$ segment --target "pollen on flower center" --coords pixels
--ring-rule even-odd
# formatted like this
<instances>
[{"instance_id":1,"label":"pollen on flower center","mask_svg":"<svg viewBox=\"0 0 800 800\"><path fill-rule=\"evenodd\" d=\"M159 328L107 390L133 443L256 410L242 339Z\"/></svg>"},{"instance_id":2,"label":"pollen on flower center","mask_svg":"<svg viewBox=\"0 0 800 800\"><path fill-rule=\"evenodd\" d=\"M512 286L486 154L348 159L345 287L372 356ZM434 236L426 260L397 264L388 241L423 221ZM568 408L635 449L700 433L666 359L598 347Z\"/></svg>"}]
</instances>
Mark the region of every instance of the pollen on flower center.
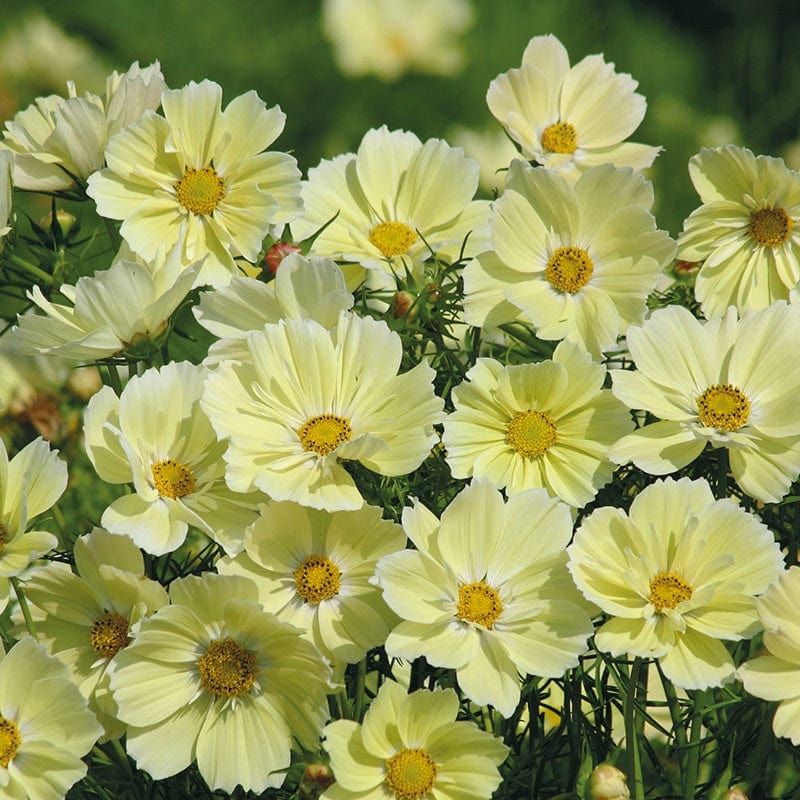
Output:
<instances>
[{"instance_id":1,"label":"pollen on flower center","mask_svg":"<svg viewBox=\"0 0 800 800\"><path fill-rule=\"evenodd\" d=\"M728 431L736 431L745 425L749 417L750 409L750 402L744 393L739 389L729 384L715 385L707 388L697 400L697 404L700 422L707 427Z\"/></svg>"},{"instance_id":2,"label":"pollen on flower center","mask_svg":"<svg viewBox=\"0 0 800 800\"><path fill-rule=\"evenodd\" d=\"M334 415L324 414L309 419L298 429L297 433L305 451L315 452L320 456L326 456L335 450L340 445L350 440L352 435L352 429L347 419Z\"/></svg>"},{"instance_id":3,"label":"pollen on flower center","mask_svg":"<svg viewBox=\"0 0 800 800\"><path fill-rule=\"evenodd\" d=\"M782 208L765 208L750 213L750 219L749 230L752 237L760 246L775 247L783 243L790 237L793 221Z\"/></svg>"},{"instance_id":4,"label":"pollen on flower center","mask_svg":"<svg viewBox=\"0 0 800 800\"><path fill-rule=\"evenodd\" d=\"M199 169L188 167L182 177L175 185L175 189L178 202L189 211L197 215L211 215L225 195L224 181L210 165Z\"/></svg>"},{"instance_id":5,"label":"pollen on flower center","mask_svg":"<svg viewBox=\"0 0 800 800\"><path fill-rule=\"evenodd\" d=\"M561 154L573 154L577 148L577 133L575 129L571 124L564 122L557 122L545 128L540 137L540 141L543 148L548 151Z\"/></svg>"},{"instance_id":6,"label":"pollen on flower center","mask_svg":"<svg viewBox=\"0 0 800 800\"><path fill-rule=\"evenodd\" d=\"M520 456L531 458L535 458L544 454L557 440L557 429L551 417L543 412L529 410L518 413L508 424L507 431L507 442Z\"/></svg>"},{"instance_id":7,"label":"pollen on flower center","mask_svg":"<svg viewBox=\"0 0 800 800\"><path fill-rule=\"evenodd\" d=\"M102 657L111 658L118 652L129 644L130 640L128 635L129 629L128 620L120 614L113 612L107 612L97 619L91 628L90 637L91 647Z\"/></svg>"},{"instance_id":8,"label":"pollen on flower center","mask_svg":"<svg viewBox=\"0 0 800 800\"><path fill-rule=\"evenodd\" d=\"M690 599L694 593L690 584L673 572L657 573L650 581L650 590L649 601L659 613L665 608L674 609L682 602Z\"/></svg>"},{"instance_id":9,"label":"pollen on flower center","mask_svg":"<svg viewBox=\"0 0 800 800\"><path fill-rule=\"evenodd\" d=\"M218 697L237 697L250 691L254 684L257 671L256 653L244 648L231 638L211 642L206 653L197 661L202 687Z\"/></svg>"},{"instance_id":10,"label":"pollen on flower center","mask_svg":"<svg viewBox=\"0 0 800 800\"><path fill-rule=\"evenodd\" d=\"M8 541L8 530L4 523L0 520L0 552L2 552L4 546Z\"/></svg>"},{"instance_id":11,"label":"pollen on flower center","mask_svg":"<svg viewBox=\"0 0 800 800\"><path fill-rule=\"evenodd\" d=\"M501 613L503 608L498 591L481 580L470 584L461 584L459 588L457 609L456 614L460 619L476 623L486 628L491 629Z\"/></svg>"},{"instance_id":12,"label":"pollen on flower center","mask_svg":"<svg viewBox=\"0 0 800 800\"><path fill-rule=\"evenodd\" d=\"M418 800L431 791L437 776L437 767L435 762L425 750L418 748L403 748L385 762L386 774L385 782L398 800Z\"/></svg>"},{"instance_id":13,"label":"pollen on flower center","mask_svg":"<svg viewBox=\"0 0 800 800\"><path fill-rule=\"evenodd\" d=\"M156 463L151 466L154 485L160 496L174 499L183 497L195 491L195 479L191 470L188 466L172 459L167 459Z\"/></svg>"},{"instance_id":14,"label":"pollen on flower center","mask_svg":"<svg viewBox=\"0 0 800 800\"><path fill-rule=\"evenodd\" d=\"M15 756L22 742L22 739L17 724L12 720L7 719L0 714L0 766L6 769Z\"/></svg>"},{"instance_id":15,"label":"pollen on flower center","mask_svg":"<svg viewBox=\"0 0 800 800\"><path fill-rule=\"evenodd\" d=\"M337 595L340 589L340 569L329 558L323 555L311 555L300 564L294 572L297 594L307 602L316 605Z\"/></svg>"},{"instance_id":16,"label":"pollen on flower center","mask_svg":"<svg viewBox=\"0 0 800 800\"><path fill-rule=\"evenodd\" d=\"M405 254L418 238L415 231L407 225L400 222L391 221L379 223L369 231L369 239L372 244L379 249L384 256L388 258L394 256Z\"/></svg>"},{"instance_id":17,"label":"pollen on flower center","mask_svg":"<svg viewBox=\"0 0 800 800\"><path fill-rule=\"evenodd\" d=\"M545 278L554 288L562 292L575 293L587 283L593 274L593 262L588 253L580 247L559 247L548 260L545 272Z\"/></svg>"}]
</instances>

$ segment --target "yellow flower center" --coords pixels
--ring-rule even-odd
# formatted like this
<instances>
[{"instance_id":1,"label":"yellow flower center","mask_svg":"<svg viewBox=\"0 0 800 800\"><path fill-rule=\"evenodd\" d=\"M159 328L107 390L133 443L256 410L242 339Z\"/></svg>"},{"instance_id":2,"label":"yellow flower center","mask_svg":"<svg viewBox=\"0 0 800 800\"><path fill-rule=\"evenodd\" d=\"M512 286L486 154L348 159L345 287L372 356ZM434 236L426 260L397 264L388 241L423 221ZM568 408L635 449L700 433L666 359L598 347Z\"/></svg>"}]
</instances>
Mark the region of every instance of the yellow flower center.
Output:
<instances>
[{"instance_id":1,"label":"yellow flower center","mask_svg":"<svg viewBox=\"0 0 800 800\"><path fill-rule=\"evenodd\" d=\"M333 415L326 414L310 418L298 429L297 433L305 451L312 451L323 457L331 453L341 444L350 440L352 435L352 429L347 419Z\"/></svg>"},{"instance_id":2,"label":"yellow flower center","mask_svg":"<svg viewBox=\"0 0 800 800\"><path fill-rule=\"evenodd\" d=\"M748 419L750 411L750 402L741 390L729 384L709 386L697 400L697 404L700 422L707 427L728 431L735 431L744 426Z\"/></svg>"},{"instance_id":3,"label":"yellow flower center","mask_svg":"<svg viewBox=\"0 0 800 800\"><path fill-rule=\"evenodd\" d=\"M197 215L211 215L225 195L224 181L210 165L199 169L187 168L182 177L175 186L176 194L178 202L189 211Z\"/></svg>"},{"instance_id":4,"label":"yellow flower center","mask_svg":"<svg viewBox=\"0 0 800 800\"><path fill-rule=\"evenodd\" d=\"M473 622L490 630L502 612L502 604L497 590L482 581L460 585L456 615L463 620Z\"/></svg>"},{"instance_id":5,"label":"yellow flower center","mask_svg":"<svg viewBox=\"0 0 800 800\"><path fill-rule=\"evenodd\" d=\"M337 595L340 589L340 578L341 574L339 568L324 555L311 555L300 564L294 572L297 594L307 602L316 605Z\"/></svg>"},{"instance_id":6,"label":"yellow flower center","mask_svg":"<svg viewBox=\"0 0 800 800\"><path fill-rule=\"evenodd\" d=\"M91 646L101 657L110 658L122 649L127 646L130 641L128 634L129 630L128 619L114 612L107 612L97 619L91 628L90 637Z\"/></svg>"},{"instance_id":7,"label":"yellow flower center","mask_svg":"<svg viewBox=\"0 0 800 800\"><path fill-rule=\"evenodd\" d=\"M218 697L237 697L250 691L254 684L257 671L256 653L242 647L231 638L211 642L206 653L197 661L202 687Z\"/></svg>"},{"instance_id":8,"label":"yellow flower center","mask_svg":"<svg viewBox=\"0 0 800 800\"><path fill-rule=\"evenodd\" d=\"M5 524L0 520L0 552L2 552L4 546L8 541L8 530Z\"/></svg>"},{"instance_id":9,"label":"yellow flower center","mask_svg":"<svg viewBox=\"0 0 800 800\"><path fill-rule=\"evenodd\" d=\"M391 221L381 223L371 229L369 233L369 239L372 244L379 249L384 256L388 258L394 256L405 254L417 239L416 232L405 223Z\"/></svg>"},{"instance_id":10,"label":"yellow flower center","mask_svg":"<svg viewBox=\"0 0 800 800\"><path fill-rule=\"evenodd\" d=\"M768 247L774 247L784 243L790 236L793 224L792 220L782 208L764 208L751 213L749 228L752 238L760 245Z\"/></svg>"},{"instance_id":11,"label":"yellow flower center","mask_svg":"<svg viewBox=\"0 0 800 800\"><path fill-rule=\"evenodd\" d=\"M403 748L385 762L386 774L385 782L398 800L418 800L430 792L435 782L437 775L437 767L435 762L425 750L417 748Z\"/></svg>"},{"instance_id":12,"label":"yellow flower center","mask_svg":"<svg viewBox=\"0 0 800 800\"><path fill-rule=\"evenodd\" d=\"M9 764L16 754L22 742L22 739L17 724L12 720L8 720L0 714L0 767L7 768Z\"/></svg>"},{"instance_id":13,"label":"yellow flower center","mask_svg":"<svg viewBox=\"0 0 800 800\"><path fill-rule=\"evenodd\" d=\"M557 440L557 429L551 417L543 412L529 410L518 413L509 423L507 429L507 442L520 456L531 458L535 458L544 454Z\"/></svg>"},{"instance_id":14,"label":"yellow flower center","mask_svg":"<svg viewBox=\"0 0 800 800\"><path fill-rule=\"evenodd\" d=\"M172 459L166 459L151 466L154 484L160 496L174 499L183 497L195 491L195 479L191 470L188 466Z\"/></svg>"},{"instance_id":15,"label":"yellow flower center","mask_svg":"<svg viewBox=\"0 0 800 800\"><path fill-rule=\"evenodd\" d=\"M692 597L693 591L689 583L673 572L657 573L651 580L649 601L659 613L665 608L674 609L682 602L688 600Z\"/></svg>"},{"instance_id":16,"label":"yellow flower center","mask_svg":"<svg viewBox=\"0 0 800 800\"><path fill-rule=\"evenodd\" d=\"M545 276L554 288L562 292L575 293L587 283L593 274L593 261L584 249L576 247L559 247L548 260L545 272Z\"/></svg>"},{"instance_id":17,"label":"yellow flower center","mask_svg":"<svg viewBox=\"0 0 800 800\"><path fill-rule=\"evenodd\" d=\"M575 129L571 124L564 122L557 122L547 127L542 133L540 139L542 147L548 151L561 154L573 154L577 148L577 134Z\"/></svg>"}]
</instances>

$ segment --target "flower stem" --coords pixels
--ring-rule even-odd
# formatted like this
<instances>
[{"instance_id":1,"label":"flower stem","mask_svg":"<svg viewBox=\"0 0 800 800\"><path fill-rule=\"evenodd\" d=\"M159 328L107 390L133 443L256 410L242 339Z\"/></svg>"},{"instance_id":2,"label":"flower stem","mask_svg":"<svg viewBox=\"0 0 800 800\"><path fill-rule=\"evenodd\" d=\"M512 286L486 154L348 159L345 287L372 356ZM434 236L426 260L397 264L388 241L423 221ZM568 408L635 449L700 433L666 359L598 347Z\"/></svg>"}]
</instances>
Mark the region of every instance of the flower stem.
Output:
<instances>
[{"instance_id":1,"label":"flower stem","mask_svg":"<svg viewBox=\"0 0 800 800\"><path fill-rule=\"evenodd\" d=\"M707 690L696 692L693 704L690 739L682 771L683 785L683 800L695 800L695 790L699 773L703 711L706 706Z\"/></svg>"},{"instance_id":2,"label":"flower stem","mask_svg":"<svg viewBox=\"0 0 800 800\"><path fill-rule=\"evenodd\" d=\"M638 713L638 703L639 687L642 676L642 668L645 662L637 656L632 665L629 678L625 706L625 737L628 762L627 773L632 800L644 800L645 796L640 752L639 748Z\"/></svg>"},{"instance_id":3,"label":"flower stem","mask_svg":"<svg viewBox=\"0 0 800 800\"><path fill-rule=\"evenodd\" d=\"M355 691L355 695L353 701L353 716L356 721L360 722L364 713L365 699L366 659L365 658L358 662L357 669Z\"/></svg>"},{"instance_id":4,"label":"flower stem","mask_svg":"<svg viewBox=\"0 0 800 800\"><path fill-rule=\"evenodd\" d=\"M10 582L15 592L25 623L27 630L34 639L38 639L38 634L30 612L30 608L25 597L22 589L20 586L18 578L11 576Z\"/></svg>"},{"instance_id":5,"label":"flower stem","mask_svg":"<svg viewBox=\"0 0 800 800\"><path fill-rule=\"evenodd\" d=\"M9 260L15 265L20 267L43 283L48 286L52 285L52 276L37 266L24 259L23 259L16 255L10 255Z\"/></svg>"}]
</instances>

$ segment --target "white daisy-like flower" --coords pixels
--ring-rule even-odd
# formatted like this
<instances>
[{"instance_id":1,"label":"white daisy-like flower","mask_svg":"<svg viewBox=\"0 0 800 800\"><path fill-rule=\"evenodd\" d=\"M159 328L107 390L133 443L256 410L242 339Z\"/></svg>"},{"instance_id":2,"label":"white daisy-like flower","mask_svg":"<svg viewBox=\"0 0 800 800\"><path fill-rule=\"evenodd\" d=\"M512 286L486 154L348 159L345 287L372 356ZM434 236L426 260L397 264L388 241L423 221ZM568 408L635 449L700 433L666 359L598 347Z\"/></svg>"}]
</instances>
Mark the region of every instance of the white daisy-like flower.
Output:
<instances>
[{"instance_id":1,"label":"white daisy-like flower","mask_svg":"<svg viewBox=\"0 0 800 800\"><path fill-rule=\"evenodd\" d=\"M739 667L737 675L742 681L747 692L770 702L779 702L771 725L776 736L789 738L794 745L800 745L800 625L798 621L797 610L800 605L800 566L791 566L757 601L758 614L764 628L763 641L769 654L751 659Z\"/></svg>"},{"instance_id":2,"label":"white daisy-like flower","mask_svg":"<svg viewBox=\"0 0 800 800\"><path fill-rule=\"evenodd\" d=\"M378 563L375 578L389 607L403 620L390 634L384 646L388 655L411 660L423 655L433 666L453 668L463 694L477 704L494 706L505 718L511 715L520 701L520 673L555 678L577 664L593 628L583 602L567 572L565 548L572 534L571 510L539 488L521 492L504 501L500 492L485 481L473 481L444 511L440 520L419 503L403 511L403 527L416 548L383 557Z\"/></svg>"},{"instance_id":3,"label":"white daisy-like flower","mask_svg":"<svg viewBox=\"0 0 800 800\"><path fill-rule=\"evenodd\" d=\"M644 410L659 419L623 437L609 452L609 458L621 464L631 461L649 474L664 475L687 466L708 446L727 449L732 475L745 493L764 502L777 502L785 495L800 472L800 409L796 400L800 389L800 372L786 367L794 363L800 332L800 307L780 302L758 312L750 312L737 319L736 308L730 307L724 317L703 322L679 305L658 310L641 326L628 329L627 344L636 370L612 370L612 392L632 409Z\"/></svg>"},{"instance_id":4,"label":"white daisy-like flower","mask_svg":"<svg viewBox=\"0 0 800 800\"><path fill-rule=\"evenodd\" d=\"M687 218L678 241L678 258L692 262L702 262L695 281L695 294L706 317L722 317L731 304L741 311L764 308L778 300L788 300L790 291L800 280L800 174L787 168L782 159L755 155L748 149L727 145L716 149L704 149L689 161L690 178L703 204Z\"/></svg>"},{"instance_id":5,"label":"white daisy-like flower","mask_svg":"<svg viewBox=\"0 0 800 800\"><path fill-rule=\"evenodd\" d=\"M485 478L498 488L505 488L509 494L540 486L573 507L581 507L594 498L598 490L611 480L614 466L607 457L608 448L634 427L629 410L603 386L607 370L574 344L564 341L557 346L552 360L538 363L506 366L492 359L480 358L467 373L465 382L453 388L454 411L445 419L443 438L447 461L455 478Z\"/></svg>"},{"instance_id":6,"label":"white daisy-like flower","mask_svg":"<svg viewBox=\"0 0 800 800\"><path fill-rule=\"evenodd\" d=\"M138 765L157 780L177 774L195 761L208 787L232 792L236 786L259 793L282 784L291 759L293 739L311 752L317 749L321 730L328 717L326 696L330 671L316 649L301 637L300 631L261 609L255 584L241 577L207 574L175 580L170 587L171 603L141 622L130 645L119 652L112 667L111 684L121 720L129 726L125 746Z\"/></svg>"},{"instance_id":7,"label":"white daisy-like flower","mask_svg":"<svg viewBox=\"0 0 800 800\"><path fill-rule=\"evenodd\" d=\"M102 729L77 688L71 681L66 667L31 638L27 637L15 644L4 656L0 646L0 793L3 797L24 799L59 800L64 797L71 786L87 774L87 764L82 760L102 733Z\"/></svg>"},{"instance_id":8,"label":"white daisy-like flower","mask_svg":"<svg viewBox=\"0 0 800 800\"><path fill-rule=\"evenodd\" d=\"M122 220L121 233L133 250L148 261L155 258L159 250L170 249L183 236L183 262L188 265L207 255L199 281L224 286L238 271L234 259L240 256L254 263L270 226L289 222L301 211L299 173L293 156L265 150L283 130L285 116L278 107L268 108L253 90L236 98L221 111L222 87L207 80L162 94L163 117L150 111L110 141L105 153L108 167L90 176L87 191L102 216Z\"/></svg>"},{"instance_id":9,"label":"white daisy-like flower","mask_svg":"<svg viewBox=\"0 0 800 800\"><path fill-rule=\"evenodd\" d=\"M479 167L475 161L465 158L462 149L450 147L444 140L431 139L423 143L412 133L383 128L368 131L356 152L339 156L309 170L309 177L303 188L304 214L292 224L292 232L297 240L308 238L325 226L311 244L310 253L360 265L377 273L372 277L377 282L409 273L417 279L422 275L422 263L434 255L448 263L459 257L466 238L466 254L480 253L485 240L485 226L488 219L488 202L473 200L478 185ZM361 279L363 272L348 273Z\"/></svg>"},{"instance_id":10,"label":"white daisy-like flower","mask_svg":"<svg viewBox=\"0 0 800 800\"><path fill-rule=\"evenodd\" d=\"M490 110L517 144L526 159L535 161L549 169L558 171L573 183L588 167L607 164L639 170L650 167L661 148L623 141L642 123L646 109L646 99L635 91L639 84L628 74L615 72L614 63L606 63L602 55L589 55L570 68L568 52L554 35L532 37L524 52L521 66L500 75L491 82L487 94L487 103Z\"/></svg>"},{"instance_id":11,"label":"white daisy-like flower","mask_svg":"<svg viewBox=\"0 0 800 800\"><path fill-rule=\"evenodd\" d=\"M716 501L706 480L666 479L646 487L634 499L627 514L621 509L609 507L600 508L585 518L568 549L570 573L583 594L611 617L595 634L595 647L616 657L627 654L644 658L657 658L666 677L678 687L700 690L732 681L736 667L723 642L750 638L761 629L755 599L783 572L783 558L769 528L728 498Z\"/></svg>"},{"instance_id":12,"label":"white daisy-like flower","mask_svg":"<svg viewBox=\"0 0 800 800\"><path fill-rule=\"evenodd\" d=\"M490 328L521 317L530 321L544 340L572 340L600 360L602 353L617 347L617 340L630 324L641 322L646 312L646 300L675 251L675 245L666 232L657 229L651 210L653 199L652 185L636 172L607 165L589 168L574 185L557 173L514 160L509 169L505 191L494 204L490 223L491 249L468 263L464 270L464 310L467 323Z\"/></svg>"},{"instance_id":13,"label":"white daisy-like flower","mask_svg":"<svg viewBox=\"0 0 800 800\"><path fill-rule=\"evenodd\" d=\"M205 364L210 367L225 359L240 360L247 357L246 332L263 328L266 323L276 323L282 319L312 319L329 329L337 324L340 311L352 309L354 297L346 288L344 275L336 263L328 259L302 256L293 252L283 258L274 280L269 283L247 277L234 277L228 286L202 293L199 304L192 309L200 325L222 340L211 345Z\"/></svg>"},{"instance_id":14,"label":"white daisy-like flower","mask_svg":"<svg viewBox=\"0 0 800 800\"><path fill-rule=\"evenodd\" d=\"M395 80L408 71L449 76L458 72L466 60L458 37L472 25L472 10L468 0L324 0L322 7L322 24L324 33L334 46L334 55L338 68L347 76L376 75L386 81Z\"/></svg>"},{"instance_id":15,"label":"white daisy-like flower","mask_svg":"<svg viewBox=\"0 0 800 800\"><path fill-rule=\"evenodd\" d=\"M77 97L73 83L68 83L69 97L65 98L55 95L41 97L6 123L1 147L14 152L14 182L17 187L28 190L53 192L77 190L89 176L104 165L106 147L110 138L141 117L145 111L157 109L166 86L158 62L142 69L136 61L125 74L112 73L106 80L106 90L103 98L89 93L82 97Z\"/></svg>"},{"instance_id":16,"label":"white daisy-like flower","mask_svg":"<svg viewBox=\"0 0 800 800\"><path fill-rule=\"evenodd\" d=\"M256 506L265 499L263 493L234 493L225 484L225 442L219 442L209 421L200 406L206 369L184 362L172 362L159 369L154 368L130 379L119 397L107 386L91 398L86 411L84 429L87 453L101 479L113 484L132 483L135 492L119 497L104 511L101 522L104 528L114 533L127 535L146 552L159 555L173 551L184 542L189 525L194 526L223 546L228 553L234 554L241 549L244 530L257 517Z\"/></svg>"},{"instance_id":17,"label":"white daisy-like flower","mask_svg":"<svg viewBox=\"0 0 800 800\"><path fill-rule=\"evenodd\" d=\"M109 688L108 667L119 651L129 644L131 628L142 618L168 603L167 593L160 584L145 577L142 553L129 539L95 528L91 533L76 540L73 550L77 575L64 564L52 562L31 572L25 579L23 587L39 639L69 668L71 676L104 728L106 738L117 738L124 733L124 727L116 718L117 709Z\"/></svg>"},{"instance_id":18,"label":"white daisy-like flower","mask_svg":"<svg viewBox=\"0 0 800 800\"><path fill-rule=\"evenodd\" d=\"M298 628L334 663L354 663L363 658L369 649L382 645L396 619L385 604L378 589L369 582L378 558L405 548L406 538L400 526L381 518L381 509L367 505L358 510L329 513L286 502L274 502L262 507L260 516L245 534L245 550L234 559L222 558L216 565L220 574L237 574L252 579L259 588L259 599L264 609Z\"/></svg>"},{"instance_id":19,"label":"white daisy-like flower","mask_svg":"<svg viewBox=\"0 0 800 800\"><path fill-rule=\"evenodd\" d=\"M116 260L109 269L79 279L75 285L62 284L58 290L68 303L59 303L45 297L37 285L27 295L44 314L18 315L17 324L9 335L10 344L21 354L45 354L82 362L97 360L135 351L155 343L168 329L170 318L191 290L200 268L200 263L184 270L180 249L176 246L156 265L144 265L133 260Z\"/></svg>"},{"instance_id":20,"label":"white daisy-like flower","mask_svg":"<svg viewBox=\"0 0 800 800\"><path fill-rule=\"evenodd\" d=\"M404 475L419 467L438 438L432 426L443 419L443 401L433 393L433 369L424 361L404 374L398 374L403 355L401 340L385 323L342 312L336 327L330 331L312 320L284 320L247 334L247 360L222 362L208 377L202 405L219 437L231 440L225 455L227 484L235 491L247 492L259 489L276 500L287 500L330 511L359 509L364 501L353 480L340 461L353 459L381 475Z\"/></svg>"},{"instance_id":21,"label":"white daisy-like flower","mask_svg":"<svg viewBox=\"0 0 800 800\"><path fill-rule=\"evenodd\" d=\"M52 451L47 442L39 438L30 443L9 460L5 444L0 437L0 611L6 607L9 598L10 578L18 576L34 561L55 547L58 541L53 534L42 530L28 530L29 523L56 503L66 488L68 476L66 463L58 458L58 451Z\"/></svg>"},{"instance_id":22,"label":"white daisy-like flower","mask_svg":"<svg viewBox=\"0 0 800 800\"><path fill-rule=\"evenodd\" d=\"M498 737L480 729L472 721L457 721L459 698L454 689L434 690L422 689L409 694L397 683L388 681L380 687L361 724L350 720L337 720L325 726L323 746L328 753L336 782L322 794L322 800L459 800L488 800L502 781L498 768L510 751Z\"/></svg>"}]
</instances>

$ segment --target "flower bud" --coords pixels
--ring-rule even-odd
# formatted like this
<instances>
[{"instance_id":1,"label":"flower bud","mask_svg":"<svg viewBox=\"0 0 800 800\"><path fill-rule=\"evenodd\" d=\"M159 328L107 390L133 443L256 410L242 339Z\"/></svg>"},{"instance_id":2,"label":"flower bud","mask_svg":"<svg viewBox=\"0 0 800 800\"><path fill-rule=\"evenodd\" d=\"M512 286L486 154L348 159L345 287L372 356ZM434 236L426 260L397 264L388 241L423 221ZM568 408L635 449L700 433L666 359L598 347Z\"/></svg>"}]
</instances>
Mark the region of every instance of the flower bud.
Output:
<instances>
[{"instance_id":1,"label":"flower bud","mask_svg":"<svg viewBox=\"0 0 800 800\"><path fill-rule=\"evenodd\" d=\"M301 249L297 246L289 242L280 241L275 243L270 247L265 256L265 262L272 275L276 273L281 262L286 256L292 253L301 253Z\"/></svg>"},{"instance_id":2,"label":"flower bud","mask_svg":"<svg viewBox=\"0 0 800 800\"><path fill-rule=\"evenodd\" d=\"M600 764L591 773L588 784L588 800L629 800L630 794L625 775L620 769L610 764Z\"/></svg>"},{"instance_id":3,"label":"flower bud","mask_svg":"<svg viewBox=\"0 0 800 800\"><path fill-rule=\"evenodd\" d=\"M749 800L745 792L741 788L733 786L728 789L723 796L722 800Z\"/></svg>"},{"instance_id":4,"label":"flower bud","mask_svg":"<svg viewBox=\"0 0 800 800\"><path fill-rule=\"evenodd\" d=\"M319 763L313 763L307 765L299 785L299 789L300 795L303 800L317 800L324 791L335 782L334 776L327 765Z\"/></svg>"},{"instance_id":5,"label":"flower bud","mask_svg":"<svg viewBox=\"0 0 800 800\"><path fill-rule=\"evenodd\" d=\"M395 319L403 317L408 317L411 321L416 317L417 311L415 306L416 298L411 292L401 290L395 294L392 305L392 312Z\"/></svg>"},{"instance_id":6,"label":"flower bud","mask_svg":"<svg viewBox=\"0 0 800 800\"><path fill-rule=\"evenodd\" d=\"M40 220L39 225L46 230L51 230L55 229L57 238L62 241L68 238L74 228L77 233L77 218L69 212L59 208L56 212L54 222L52 212L49 213Z\"/></svg>"}]
</instances>

